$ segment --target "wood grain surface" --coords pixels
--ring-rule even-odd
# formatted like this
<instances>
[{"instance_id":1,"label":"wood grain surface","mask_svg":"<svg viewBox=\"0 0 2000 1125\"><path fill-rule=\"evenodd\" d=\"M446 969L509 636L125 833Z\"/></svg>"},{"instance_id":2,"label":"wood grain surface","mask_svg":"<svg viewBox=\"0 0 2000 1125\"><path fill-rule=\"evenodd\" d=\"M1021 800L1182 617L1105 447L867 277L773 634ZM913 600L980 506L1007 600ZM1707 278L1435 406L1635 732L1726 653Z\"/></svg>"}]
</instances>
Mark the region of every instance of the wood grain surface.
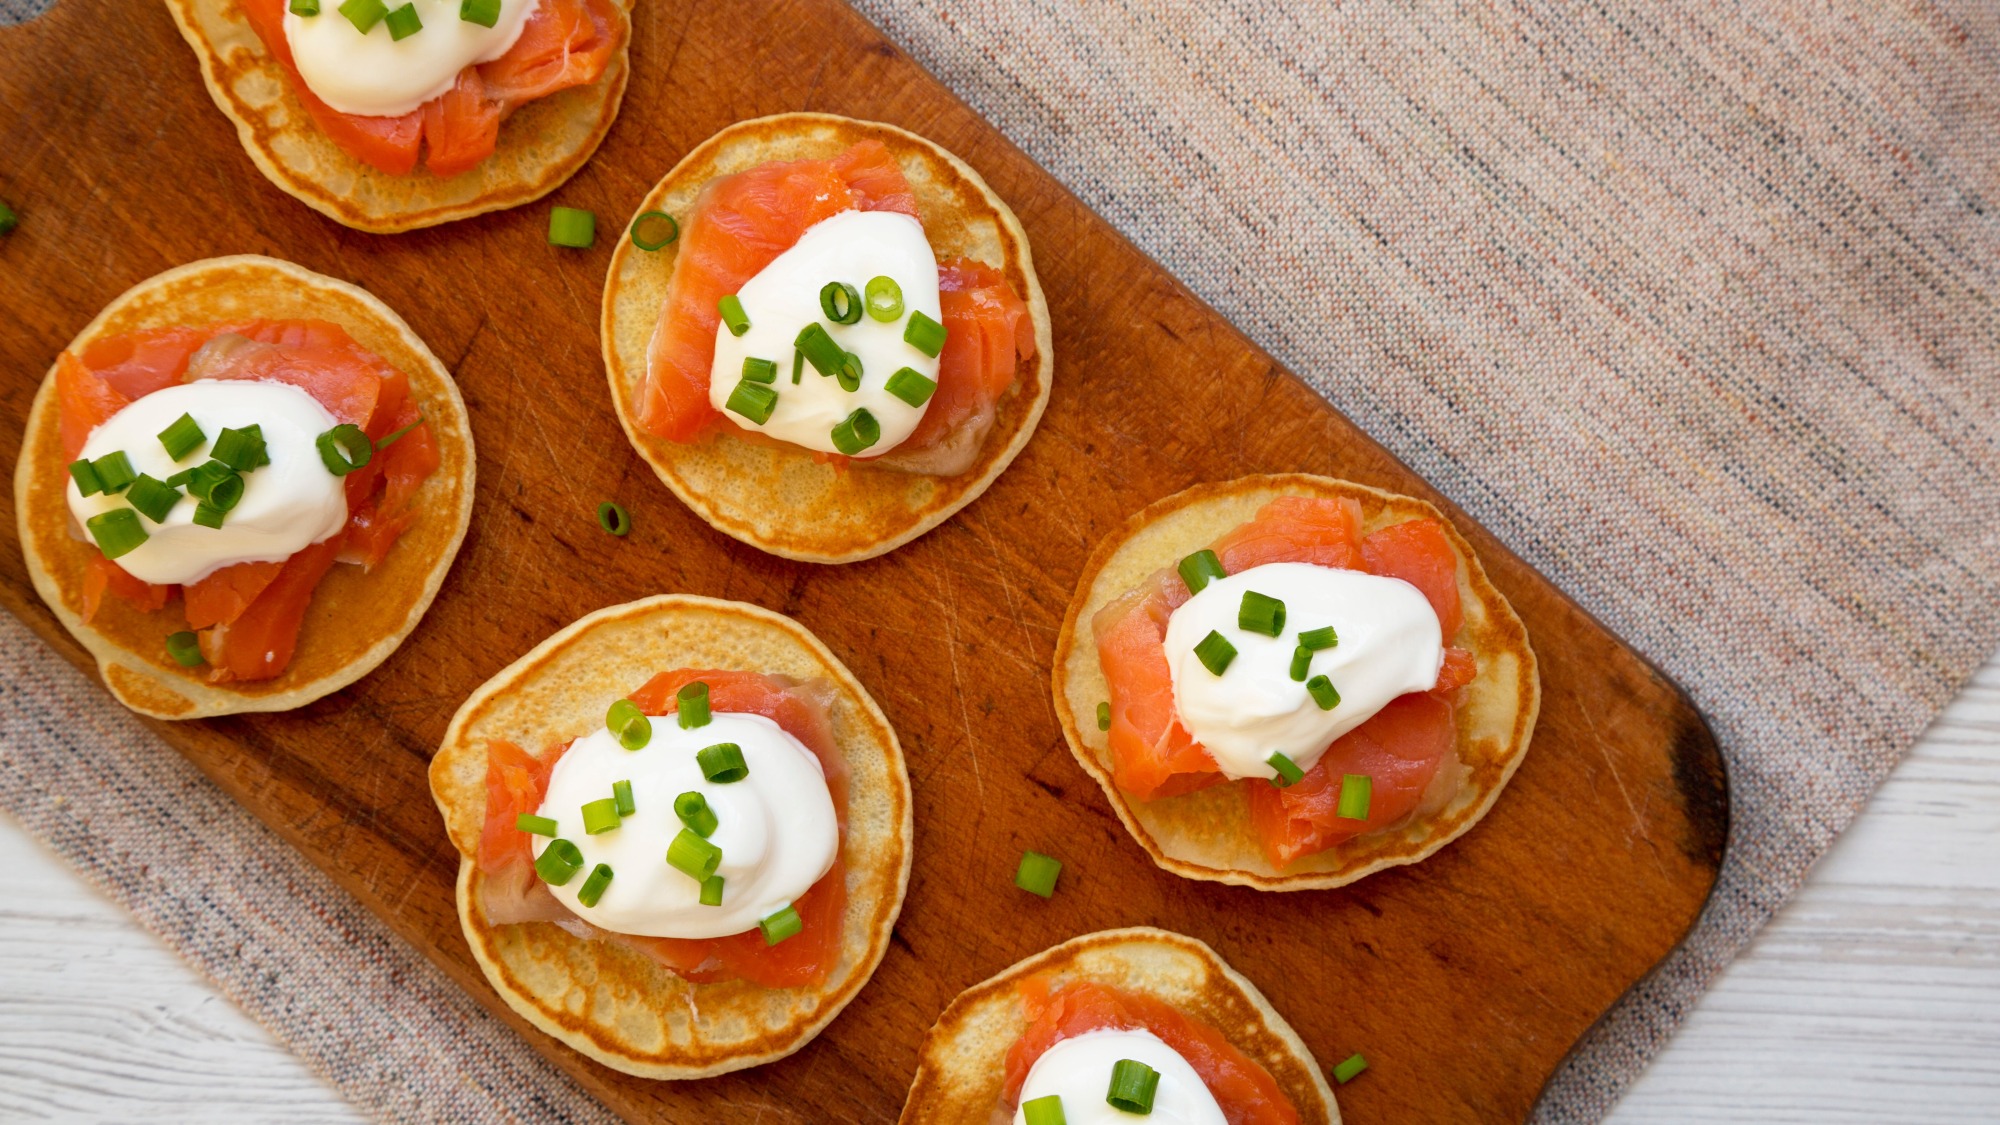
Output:
<instances>
[{"instance_id":1,"label":"wood grain surface","mask_svg":"<svg viewBox=\"0 0 2000 1125\"><path fill-rule=\"evenodd\" d=\"M159 726L164 738L629 1119L682 1119L776 1091L791 1108L767 1119L883 1121L900 1105L921 1031L959 988L1028 953L1085 930L1146 922L1203 937L1262 987L1326 1063L1362 1048L1379 1070L1342 1094L1351 1122L1519 1120L1576 1037L1683 936L1712 887L1728 826L1726 786L1712 736L1676 689L1115 233L844 6L831 3L642 6L635 19L634 77L624 114L596 159L553 201L596 210L607 240L647 187L684 151L733 119L808 108L888 120L936 139L979 169L1025 221L1056 324L1056 394L1034 442L986 496L941 529L883 559L832 569L769 558L714 533L674 502L622 441L607 402L593 325L607 252L551 249L541 205L390 239L352 233L304 209L260 178L213 107L163 9L139 4L114 21L90 3L66 3L36 22L0 32L0 135L13 138L0 189L24 221L0 246L12 314L0 327L0 455L12 459L33 389L56 352L109 297L157 270L218 252L267 252L364 285L402 313L456 373L472 412L482 460L474 528L424 627L383 668L351 689L291 714ZM916 864L896 941L872 984L817 1043L772 1067L697 1083L650 1083L598 1068L524 1027L493 998L461 942L449 895L455 856L424 793L423 768L458 700L534 641L595 607L664 590L745 599L799 617L854 669L900 730L916 788ZM1070 586L1093 541L1142 504L1196 481L1284 470L1326 473L1429 498L1453 514L1527 624L1542 661L1545 706L1528 761L1486 822L1434 859L1336 892L1278 895L1186 882L1150 866L1064 749L1048 703L1046 668ZM83 655L34 596L22 569L10 506L0 560L0 601L74 661ZM1065 859L1064 885L1053 901L1026 900L1009 879L1024 846ZM607 497L627 505L636 529L624 540L597 531L593 507Z\"/></svg>"}]
</instances>

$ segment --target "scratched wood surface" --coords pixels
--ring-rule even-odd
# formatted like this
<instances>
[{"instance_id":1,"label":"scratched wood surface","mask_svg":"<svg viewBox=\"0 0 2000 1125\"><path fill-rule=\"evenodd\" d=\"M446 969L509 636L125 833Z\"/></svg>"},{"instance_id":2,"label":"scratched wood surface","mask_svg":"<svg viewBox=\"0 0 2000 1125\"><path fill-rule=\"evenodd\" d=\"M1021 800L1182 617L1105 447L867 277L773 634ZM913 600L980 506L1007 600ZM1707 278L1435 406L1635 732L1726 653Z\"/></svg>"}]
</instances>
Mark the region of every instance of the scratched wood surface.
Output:
<instances>
[{"instance_id":1,"label":"scratched wood surface","mask_svg":"<svg viewBox=\"0 0 2000 1125\"><path fill-rule=\"evenodd\" d=\"M32 392L55 353L105 302L136 280L193 258L240 251L273 254L366 286L399 310L455 372L471 408L481 456L478 512L461 556L423 627L382 669L351 689L291 714L158 726L161 735L606 1102L633 1120L709 1119L746 1090L786 1090L798 1120L888 1120L900 1105L922 1030L957 990L1021 956L1088 929L1149 922L1203 937L1259 983L1326 1063L1363 1048L1375 1071L1342 1094L1350 1122L1519 1120L1578 1035L1682 938L1712 886L1727 830L1727 789L1712 737L1680 692L1132 247L844 6L830 2L639 6L627 107L598 157L553 200L597 211L608 233L680 154L731 120L804 108L889 120L937 139L982 172L1025 221L1056 324L1057 389L1036 439L987 495L941 529L883 559L832 569L772 559L714 533L684 510L626 447L607 403L594 328L608 246L577 254L547 246L545 205L387 239L350 232L302 208L259 177L207 96L164 10L65 0L46 18L0 33L0 193L24 218L0 248L11 313L0 324L0 455L12 461ZM772 1067L697 1083L648 1083L599 1068L527 1029L492 996L461 942L449 895L455 860L424 788L423 769L459 699L534 641L590 609L663 590L745 599L797 616L855 668L902 734L916 791L916 863L896 940L873 982L815 1044ZM1183 881L1150 866L1061 744L1044 672L1074 577L1093 542L1138 506L1193 482L1279 469L1328 473L1431 498L1453 513L1525 620L1543 662L1545 707L1527 763L1484 824L1432 860L1340 891L1276 896ZM0 601L72 660L85 658L33 594L19 558L9 497L0 556ZM1056 854L1068 863L1058 896L1045 904L1011 888L1012 865L1024 846ZM592 509L606 497L630 508L636 531L621 541L597 531Z\"/></svg>"}]
</instances>

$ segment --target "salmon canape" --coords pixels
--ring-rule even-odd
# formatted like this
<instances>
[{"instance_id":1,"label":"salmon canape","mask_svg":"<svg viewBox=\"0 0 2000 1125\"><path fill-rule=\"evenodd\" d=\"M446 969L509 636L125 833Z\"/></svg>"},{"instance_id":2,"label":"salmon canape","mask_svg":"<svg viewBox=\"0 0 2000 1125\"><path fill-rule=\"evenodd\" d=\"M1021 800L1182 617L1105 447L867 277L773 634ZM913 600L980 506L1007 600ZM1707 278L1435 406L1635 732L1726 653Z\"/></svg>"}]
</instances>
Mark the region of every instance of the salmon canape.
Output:
<instances>
[{"instance_id":1,"label":"salmon canape","mask_svg":"<svg viewBox=\"0 0 2000 1125\"><path fill-rule=\"evenodd\" d=\"M337 690L378 666L414 630L435 594L469 525L475 460L466 410L450 374L398 316L364 290L274 259L241 255L195 262L149 279L117 298L58 356L32 407L14 479L20 537L37 590L67 628L91 651L111 692L136 712L177 719L294 708Z\"/></svg>"},{"instance_id":2,"label":"salmon canape","mask_svg":"<svg viewBox=\"0 0 2000 1125\"><path fill-rule=\"evenodd\" d=\"M959 994L926 1035L900 1125L1095 1125L1143 1119L1178 1125L1336 1125L1340 1118L1335 1098L1310 1051L1259 991L1199 940L1157 929L1135 928L1086 934L1029 958Z\"/></svg>"},{"instance_id":3,"label":"salmon canape","mask_svg":"<svg viewBox=\"0 0 2000 1125\"><path fill-rule=\"evenodd\" d=\"M648 195L614 255L605 287L602 337L614 406L635 447L679 498L717 529L768 552L805 561L842 562L877 556L933 528L982 493L1026 444L1048 399L1053 369L1048 315L1020 222L970 167L933 143L891 126L820 114L787 114L733 125L690 152Z\"/></svg>"},{"instance_id":4,"label":"salmon canape","mask_svg":"<svg viewBox=\"0 0 2000 1125\"><path fill-rule=\"evenodd\" d=\"M902 901L912 853L909 785L896 735L865 690L819 641L792 620L750 605L688 596L661 596L597 611L564 629L488 680L456 713L430 770L431 787L460 860L457 901L462 926L475 958L503 999L536 1026L610 1068L654 1079L699 1078L773 1061L808 1043L866 983L883 954Z\"/></svg>"},{"instance_id":5,"label":"salmon canape","mask_svg":"<svg viewBox=\"0 0 2000 1125\"><path fill-rule=\"evenodd\" d=\"M1457 531L1429 503L1327 478L1279 474L1193 488L1149 507L1101 545L1085 568L1059 638L1053 681L1057 712L1075 757L1099 782L1127 827L1162 867L1189 876L1279 891L1338 886L1385 867L1419 861L1469 829L1490 807L1526 752L1540 702L1536 661L1520 621Z\"/></svg>"},{"instance_id":6,"label":"salmon canape","mask_svg":"<svg viewBox=\"0 0 2000 1125\"><path fill-rule=\"evenodd\" d=\"M168 7L200 63L204 81L259 169L281 189L346 226L381 233L414 229L527 202L550 192L583 165L609 129L626 88L631 0L167 0Z\"/></svg>"}]
</instances>

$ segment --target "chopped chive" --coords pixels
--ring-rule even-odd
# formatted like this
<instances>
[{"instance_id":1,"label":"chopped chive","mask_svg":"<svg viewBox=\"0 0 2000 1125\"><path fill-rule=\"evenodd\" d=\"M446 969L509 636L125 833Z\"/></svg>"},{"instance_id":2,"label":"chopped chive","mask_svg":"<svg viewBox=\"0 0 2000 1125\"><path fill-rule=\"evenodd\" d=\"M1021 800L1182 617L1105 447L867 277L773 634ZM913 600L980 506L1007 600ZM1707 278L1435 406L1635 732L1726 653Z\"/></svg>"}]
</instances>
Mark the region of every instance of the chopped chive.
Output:
<instances>
[{"instance_id":1,"label":"chopped chive","mask_svg":"<svg viewBox=\"0 0 2000 1125\"><path fill-rule=\"evenodd\" d=\"M747 381L763 384L774 384L777 374L777 365L775 361L753 357L746 357L743 362L741 377Z\"/></svg>"},{"instance_id":2,"label":"chopped chive","mask_svg":"<svg viewBox=\"0 0 2000 1125\"><path fill-rule=\"evenodd\" d=\"M947 330L942 324L928 316L920 310L912 310L904 335L905 341L927 356L937 358L947 337Z\"/></svg>"},{"instance_id":3,"label":"chopped chive","mask_svg":"<svg viewBox=\"0 0 2000 1125\"><path fill-rule=\"evenodd\" d=\"M1280 752L1274 752L1266 761L1279 775L1270 781L1277 788L1286 788L1302 780L1305 772L1288 756Z\"/></svg>"},{"instance_id":4,"label":"chopped chive","mask_svg":"<svg viewBox=\"0 0 2000 1125\"><path fill-rule=\"evenodd\" d=\"M836 324L847 325L858 323L862 315L861 295L853 286L844 282L832 281L823 286L819 294L820 307L827 319Z\"/></svg>"},{"instance_id":5,"label":"chopped chive","mask_svg":"<svg viewBox=\"0 0 2000 1125\"><path fill-rule=\"evenodd\" d=\"M245 483L240 474L218 461L210 460L192 470L187 481L188 493L220 513L228 513L239 503L244 493Z\"/></svg>"},{"instance_id":6,"label":"chopped chive","mask_svg":"<svg viewBox=\"0 0 2000 1125\"><path fill-rule=\"evenodd\" d=\"M902 367L892 374L883 387L890 394L912 407L921 408L928 402L936 390L937 382L909 367Z\"/></svg>"},{"instance_id":7,"label":"chopped chive","mask_svg":"<svg viewBox=\"0 0 2000 1125\"><path fill-rule=\"evenodd\" d=\"M702 881L700 886L699 897L700 904L706 906L718 906L722 905L725 882L725 877L718 875L713 875Z\"/></svg>"},{"instance_id":8,"label":"chopped chive","mask_svg":"<svg viewBox=\"0 0 2000 1125\"><path fill-rule=\"evenodd\" d=\"M676 695L678 706L677 717L681 729L696 729L709 724L711 716L708 685L704 682L695 681L681 687Z\"/></svg>"},{"instance_id":9,"label":"chopped chive","mask_svg":"<svg viewBox=\"0 0 2000 1125\"><path fill-rule=\"evenodd\" d=\"M1098 729L1102 731L1110 730L1112 715L1111 706L1108 701L1103 701L1098 704L1096 713Z\"/></svg>"},{"instance_id":10,"label":"chopped chive","mask_svg":"<svg viewBox=\"0 0 2000 1125\"><path fill-rule=\"evenodd\" d=\"M114 560L134 550L148 539L149 535L140 524L138 514L129 508L118 508L95 515L85 521L86 528L107 560Z\"/></svg>"},{"instance_id":11,"label":"chopped chive","mask_svg":"<svg viewBox=\"0 0 2000 1125\"><path fill-rule=\"evenodd\" d=\"M755 425L761 426L767 423L774 412L779 400L778 392L759 382L753 382L746 378L738 383L725 403L725 409L746 419Z\"/></svg>"},{"instance_id":12,"label":"chopped chive","mask_svg":"<svg viewBox=\"0 0 2000 1125\"><path fill-rule=\"evenodd\" d=\"M1213 550L1203 549L1183 558L1176 568L1191 594L1198 594L1210 581L1226 577L1225 572L1219 559Z\"/></svg>"},{"instance_id":13,"label":"chopped chive","mask_svg":"<svg viewBox=\"0 0 2000 1125\"><path fill-rule=\"evenodd\" d=\"M535 861L535 869L539 877L551 886L564 886L581 868L584 862L580 849L572 842L563 838L555 838L547 845Z\"/></svg>"},{"instance_id":14,"label":"chopped chive","mask_svg":"<svg viewBox=\"0 0 2000 1125\"><path fill-rule=\"evenodd\" d=\"M603 530L615 536L624 537L631 529L631 520L629 514L621 505L611 501L600 502L597 511L597 520Z\"/></svg>"},{"instance_id":15,"label":"chopped chive","mask_svg":"<svg viewBox=\"0 0 2000 1125\"><path fill-rule=\"evenodd\" d=\"M1285 607L1282 601L1254 591L1245 591L1239 607L1238 624L1242 630L1276 638L1282 633L1286 615Z\"/></svg>"},{"instance_id":16,"label":"chopped chive","mask_svg":"<svg viewBox=\"0 0 2000 1125\"><path fill-rule=\"evenodd\" d=\"M127 455L121 450L97 458L92 465L105 493L114 495L121 492L135 480L138 474L133 468Z\"/></svg>"},{"instance_id":17,"label":"chopped chive","mask_svg":"<svg viewBox=\"0 0 2000 1125\"><path fill-rule=\"evenodd\" d=\"M804 362L803 353L795 348L791 377L792 384L796 385L800 384Z\"/></svg>"},{"instance_id":18,"label":"chopped chive","mask_svg":"<svg viewBox=\"0 0 2000 1125\"><path fill-rule=\"evenodd\" d=\"M620 780L613 783L613 797L616 810L621 817L630 817L634 815L636 809L631 782L627 780Z\"/></svg>"},{"instance_id":19,"label":"chopped chive","mask_svg":"<svg viewBox=\"0 0 2000 1125\"><path fill-rule=\"evenodd\" d=\"M581 905L587 908L596 906L613 879L613 870L608 864L598 863L593 869L578 892L578 900Z\"/></svg>"},{"instance_id":20,"label":"chopped chive","mask_svg":"<svg viewBox=\"0 0 2000 1125\"><path fill-rule=\"evenodd\" d=\"M241 500L245 489L244 479L239 474L231 473L225 476L215 477L204 482L199 476L190 483L206 483L206 495L199 497L203 503L221 513L232 511Z\"/></svg>"},{"instance_id":21,"label":"chopped chive","mask_svg":"<svg viewBox=\"0 0 2000 1125\"><path fill-rule=\"evenodd\" d=\"M1310 666L1313 655L1313 651L1301 645L1296 647L1291 662L1289 669L1290 678L1296 682L1304 682L1310 673Z\"/></svg>"},{"instance_id":22,"label":"chopped chive","mask_svg":"<svg viewBox=\"0 0 2000 1125\"><path fill-rule=\"evenodd\" d=\"M802 932L802 920L794 907L789 904L778 911L760 920L758 924L768 946L773 946Z\"/></svg>"},{"instance_id":23,"label":"chopped chive","mask_svg":"<svg viewBox=\"0 0 2000 1125\"><path fill-rule=\"evenodd\" d=\"M858 408L844 420L833 428L831 436L837 451L844 455L853 456L876 444L881 436L879 422L864 408Z\"/></svg>"},{"instance_id":24,"label":"chopped chive","mask_svg":"<svg viewBox=\"0 0 2000 1125\"><path fill-rule=\"evenodd\" d=\"M1022 855L1015 877L1016 886L1046 899L1052 897L1062 866L1061 861L1032 850L1026 850Z\"/></svg>"},{"instance_id":25,"label":"chopped chive","mask_svg":"<svg viewBox=\"0 0 2000 1125\"><path fill-rule=\"evenodd\" d=\"M172 461L179 462L201 445L207 439L199 425L190 414L185 413L156 436Z\"/></svg>"},{"instance_id":26,"label":"chopped chive","mask_svg":"<svg viewBox=\"0 0 2000 1125\"><path fill-rule=\"evenodd\" d=\"M1359 1053L1355 1053L1335 1066L1332 1072L1333 1076L1338 1084L1345 1084L1367 1069L1368 1064L1363 1055Z\"/></svg>"},{"instance_id":27,"label":"chopped chive","mask_svg":"<svg viewBox=\"0 0 2000 1125\"><path fill-rule=\"evenodd\" d=\"M198 667L205 663L205 659L200 649L198 635L191 631L181 631L168 635L165 644L168 654L176 663L184 667Z\"/></svg>"},{"instance_id":28,"label":"chopped chive","mask_svg":"<svg viewBox=\"0 0 2000 1125\"><path fill-rule=\"evenodd\" d=\"M422 23L413 3L407 3L389 12L383 19L393 41L400 41L422 30Z\"/></svg>"},{"instance_id":29,"label":"chopped chive","mask_svg":"<svg viewBox=\"0 0 2000 1125\"><path fill-rule=\"evenodd\" d=\"M163 523L182 496L178 490L146 474L141 474L129 487L126 497L131 506L156 524Z\"/></svg>"},{"instance_id":30,"label":"chopped chive","mask_svg":"<svg viewBox=\"0 0 2000 1125\"><path fill-rule=\"evenodd\" d=\"M303 17L309 17L318 15L320 11L320 5L319 0L290 0L288 7L291 13Z\"/></svg>"},{"instance_id":31,"label":"chopped chive","mask_svg":"<svg viewBox=\"0 0 2000 1125\"><path fill-rule=\"evenodd\" d=\"M0 202L0 235L8 234L17 228L19 220L15 211L4 202Z\"/></svg>"},{"instance_id":32,"label":"chopped chive","mask_svg":"<svg viewBox=\"0 0 2000 1125\"><path fill-rule=\"evenodd\" d=\"M365 35L388 14L387 5L381 0L345 0L337 9L359 32Z\"/></svg>"},{"instance_id":33,"label":"chopped chive","mask_svg":"<svg viewBox=\"0 0 2000 1125\"><path fill-rule=\"evenodd\" d=\"M1060 1095L1051 1094L1023 1102L1020 1107L1025 1125L1068 1125Z\"/></svg>"},{"instance_id":34,"label":"chopped chive","mask_svg":"<svg viewBox=\"0 0 2000 1125\"><path fill-rule=\"evenodd\" d=\"M699 882L714 875L722 859L721 849L685 826L674 838L666 854L666 863Z\"/></svg>"},{"instance_id":35,"label":"chopped chive","mask_svg":"<svg viewBox=\"0 0 2000 1125\"><path fill-rule=\"evenodd\" d=\"M629 229L631 241L642 251L655 252L677 241L679 233L677 221L670 215L659 211L646 211L635 217ZM497 16L499 0L490 0ZM465 0L469 5L474 0Z\"/></svg>"},{"instance_id":36,"label":"chopped chive","mask_svg":"<svg viewBox=\"0 0 2000 1125\"><path fill-rule=\"evenodd\" d=\"M1114 1065L1105 1100L1116 1109L1136 1115L1150 1115L1160 1076L1155 1069L1140 1061L1122 1058Z\"/></svg>"},{"instance_id":37,"label":"chopped chive","mask_svg":"<svg viewBox=\"0 0 2000 1125\"><path fill-rule=\"evenodd\" d=\"M675 798L673 807L676 815L683 825L704 839L711 837L719 824L718 818L701 793L696 791L689 791L680 794Z\"/></svg>"},{"instance_id":38,"label":"chopped chive","mask_svg":"<svg viewBox=\"0 0 2000 1125\"><path fill-rule=\"evenodd\" d=\"M1336 647L1338 643L1337 632L1333 626L1327 626L1316 629L1299 632L1298 643L1300 647L1313 651Z\"/></svg>"},{"instance_id":39,"label":"chopped chive","mask_svg":"<svg viewBox=\"0 0 2000 1125\"><path fill-rule=\"evenodd\" d=\"M96 495L104 491L103 483L97 474L91 461L87 459L79 459L69 464L68 470L81 495L85 497Z\"/></svg>"},{"instance_id":40,"label":"chopped chive","mask_svg":"<svg viewBox=\"0 0 2000 1125\"><path fill-rule=\"evenodd\" d=\"M705 779L713 783L722 784L737 782L747 777L749 773L740 748L736 743L719 743L705 748L698 752L696 757Z\"/></svg>"},{"instance_id":41,"label":"chopped chive","mask_svg":"<svg viewBox=\"0 0 2000 1125\"><path fill-rule=\"evenodd\" d=\"M462 0L460 7L459 18L464 22L470 22L489 28L495 27L501 11L501 0Z\"/></svg>"},{"instance_id":42,"label":"chopped chive","mask_svg":"<svg viewBox=\"0 0 2000 1125\"><path fill-rule=\"evenodd\" d=\"M838 384L843 390L851 393L858 391L863 373L862 363L857 354L852 352L844 352L841 366L835 373Z\"/></svg>"},{"instance_id":43,"label":"chopped chive","mask_svg":"<svg viewBox=\"0 0 2000 1125\"><path fill-rule=\"evenodd\" d=\"M903 295L899 283L886 275L872 278L865 284L866 310L871 319L884 323L890 323L901 317L903 310Z\"/></svg>"},{"instance_id":44,"label":"chopped chive","mask_svg":"<svg viewBox=\"0 0 2000 1125\"><path fill-rule=\"evenodd\" d=\"M240 428L225 428L217 435L211 454L211 459L219 462L238 472L248 472L269 464L268 452L259 424Z\"/></svg>"},{"instance_id":45,"label":"chopped chive","mask_svg":"<svg viewBox=\"0 0 2000 1125\"><path fill-rule=\"evenodd\" d=\"M1314 675L1306 684L1308 691L1322 710L1332 710L1340 703L1340 695L1326 675Z\"/></svg>"},{"instance_id":46,"label":"chopped chive","mask_svg":"<svg viewBox=\"0 0 2000 1125\"><path fill-rule=\"evenodd\" d=\"M555 837L559 830L557 820L531 813L520 813L516 819L516 828L530 834L551 837Z\"/></svg>"},{"instance_id":47,"label":"chopped chive","mask_svg":"<svg viewBox=\"0 0 2000 1125\"><path fill-rule=\"evenodd\" d=\"M740 337L750 328L751 323L738 296L733 293L718 299L718 309L725 324L733 336Z\"/></svg>"},{"instance_id":48,"label":"chopped chive","mask_svg":"<svg viewBox=\"0 0 2000 1125\"><path fill-rule=\"evenodd\" d=\"M316 437L315 443L323 464L333 476L342 477L368 465L373 455L373 443L361 429L353 424L343 423Z\"/></svg>"},{"instance_id":49,"label":"chopped chive","mask_svg":"<svg viewBox=\"0 0 2000 1125\"><path fill-rule=\"evenodd\" d=\"M1217 631L1212 631L1194 647L1194 653L1203 665L1213 674L1217 676L1223 675L1237 654L1235 647Z\"/></svg>"},{"instance_id":50,"label":"chopped chive","mask_svg":"<svg viewBox=\"0 0 2000 1125\"><path fill-rule=\"evenodd\" d=\"M172 487L183 488L190 482L199 466L182 470L165 479L164 483Z\"/></svg>"},{"instance_id":51,"label":"chopped chive","mask_svg":"<svg viewBox=\"0 0 2000 1125\"><path fill-rule=\"evenodd\" d=\"M650 720L630 699L618 699L607 710L606 727L617 739L622 747L629 751L637 751L647 746L650 742L652 732Z\"/></svg>"},{"instance_id":52,"label":"chopped chive","mask_svg":"<svg viewBox=\"0 0 2000 1125\"><path fill-rule=\"evenodd\" d=\"M227 512L212 505L205 501L198 502L192 520L193 524L213 529L220 529L224 524Z\"/></svg>"},{"instance_id":53,"label":"chopped chive","mask_svg":"<svg viewBox=\"0 0 2000 1125\"><path fill-rule=\"evenodd\" d=\"M1372 778L1367 775L1345 774L1342 778L1337 808L1337 817L1352 820L1364 820L1368 818L1372 795Z\"/></svg>"},{"instance_id":54,"label":"chopped chive","mask_svg":"<svg viewBox=\"0 0 2000 1125\"><path fill-rule=\"evenodd\" d=\"M824 326L815 321L802 328L795 338L794 346L821 376L835 376L845 364L845 354Z\"/></svg>"},{"instance_id":55,"label":"chopped chive","mask_svg":"<svg viewBox=\"0 0 2000 1125\"><path fill-rule=\"evenodd\" d=\"M603 798L582 804L581 812L586 835L598 835L617 829L621 823L621 818L614 798Z\"/></svg>"},{"instance_id":56,"label":"chopped chive","mask_svg":"<svg viewBox=\"0 0 2000 1125\"><path fill-rule=\"evenodd\" d=\"M380 452L407 434L425 423L426 419L420 411L416 420L392 432L374 443L375 452ZM264 463L268 463L267 457Z\"/></svg>"},{"instance_id":57,"label":"chopped chive","mask_svg":"<svg viewBox=\"0 0 2000 1125\"><path fill-rule=\"evenodd\" d=\"M559 206L553 206L550 212L548 241L553 245L574 249L588 249L594 244L595 232L595 215L591 210Z\"/></svg>"}]
</instances>

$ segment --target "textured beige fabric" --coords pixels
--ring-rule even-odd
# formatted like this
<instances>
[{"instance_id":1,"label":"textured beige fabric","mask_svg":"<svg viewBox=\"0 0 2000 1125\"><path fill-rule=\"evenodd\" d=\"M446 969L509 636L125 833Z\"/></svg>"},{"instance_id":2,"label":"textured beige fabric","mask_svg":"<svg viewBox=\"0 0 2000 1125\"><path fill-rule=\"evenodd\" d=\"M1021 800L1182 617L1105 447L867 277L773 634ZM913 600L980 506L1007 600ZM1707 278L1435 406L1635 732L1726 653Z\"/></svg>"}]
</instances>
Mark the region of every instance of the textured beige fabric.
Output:
<instances>
[{"instance_id":1,"label":"textured beige fabric","mask_svg":"<svg viewBox=\"0 0 2000 1125\"><path fill-rule=\"evenodd\" d=\"M2000 641L2000 46L2000 4L1612 0L1571 7L1526 2L863 0L862 9L1082 197L1685 686L1714 723L1730 757L1737 825L1723 884L1690 946L1602 1025L1545 1097L1541 1120L1598 1119L1719 969L1781 903L1964 676ZM389 1120L495 1115L493 1092L530 1082L542 1116L592 1113L585 1102L311 870L6 621L0 635L0 800L367 1106ZM329 1034L345 995L326 982L362 972L413 974L409 1001ZM230 850L207 877L182 883L137 858L196 842ZM280 886L311 889L312 907L253 919L206 905L250 896L270 910ZM95 802L86 835L55 796Z\"/></svg>"},{"instance_id":2,"label":"textured beige fabric","mask_svg":"<svg viewBox=\"0 0 2000 1125\"><path fill-rule=\"evenodd\" d=\"M1692 692L1729 754L1736 825L1723 881L1693 940L1599 1028L1545 1095L1540 1120L1599 1119L1716 973L1789 894L1958 684L2000 638L2000 4L1609 0L1594 4L1224 0L861 0L862 11L1091 205Z\"/></svg>"}]
</instances>

